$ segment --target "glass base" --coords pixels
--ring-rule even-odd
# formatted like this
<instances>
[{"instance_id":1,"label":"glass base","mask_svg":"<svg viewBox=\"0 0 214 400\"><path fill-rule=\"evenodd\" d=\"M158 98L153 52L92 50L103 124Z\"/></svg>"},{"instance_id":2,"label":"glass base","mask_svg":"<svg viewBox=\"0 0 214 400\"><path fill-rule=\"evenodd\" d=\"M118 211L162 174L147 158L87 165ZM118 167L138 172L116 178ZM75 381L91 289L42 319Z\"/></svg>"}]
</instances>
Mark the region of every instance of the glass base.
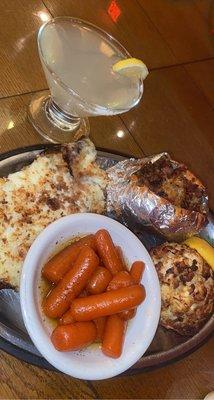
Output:
<instances>
[{"instance_id":1,"label":"glass base","mask_svg":"<svg viewBox=\"0 0 214 400\"><path fill-rule=\"evenodd\" d=\"M28 111L28 117L30 121L39 134L46 139L51 142L56 143L67 143L71 142L76 141L82 137L85 137L89 135L90 128L88 118L78 118L64 112L53 102L50 95L46 92L41 92L34 95L30 103Z\"/></svg>"}]
</instances>

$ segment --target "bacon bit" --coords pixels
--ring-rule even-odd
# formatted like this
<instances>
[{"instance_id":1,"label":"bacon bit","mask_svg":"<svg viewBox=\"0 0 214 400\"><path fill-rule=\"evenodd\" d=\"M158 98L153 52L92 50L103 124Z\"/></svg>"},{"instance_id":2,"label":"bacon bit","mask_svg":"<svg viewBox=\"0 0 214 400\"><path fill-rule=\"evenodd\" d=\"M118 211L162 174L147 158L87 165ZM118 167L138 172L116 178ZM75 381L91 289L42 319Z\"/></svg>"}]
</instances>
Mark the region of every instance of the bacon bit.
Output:
<instances>
[{"instance_id":1,"label":"bacon bit","mask_svg":"<svg viewBox=\"0 0 214 400\"><path fill-rule=\"evenodd\" d=\"M47 200L47 204L51 209L55 211L60 208L60 203L58 199L56 198L48 198Z\"/></svg>"}]
</instances>

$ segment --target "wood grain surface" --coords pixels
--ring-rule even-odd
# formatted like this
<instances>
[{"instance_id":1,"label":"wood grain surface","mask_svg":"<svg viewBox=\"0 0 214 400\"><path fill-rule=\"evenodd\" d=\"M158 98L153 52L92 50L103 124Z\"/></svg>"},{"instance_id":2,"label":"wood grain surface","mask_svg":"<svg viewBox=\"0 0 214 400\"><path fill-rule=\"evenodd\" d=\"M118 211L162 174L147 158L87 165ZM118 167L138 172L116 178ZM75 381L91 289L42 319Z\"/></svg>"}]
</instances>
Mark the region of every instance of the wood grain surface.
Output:
<instances>
[{"instance_id":1,"label":"wood grain surface","mask_svg":"<svg viewBox=\"0 0 214 400\"><path fill-rule=\"evenodd\" d=\"M184 0L177 1L167 0L157 0L153 1L143 0L138 0L141 5L164 39L172 52L175 56L178 63L181 63L189 61L194 61L198 59L213 57L214 55L214 37L211 31L212 29L211 20L213 9L213 0L207 0L205 3L200 0L192 0L188 1Z\"/></svg>"},{"instance_id":2,"label":"wood grain surface","mask_svg":"<svg viewBox=\"0 0 214 400\"><path fill-rule=\"evenodd\" d=\"M167 151L177 160L183 162L199 177L200 177L208 189L210 201L210 206L214 211L214 192L213 188L214 170L214 112L209 100L200 87L200 72L192 78L192 74L188 73L190 66L188 65L186 70L184 66L171 67L158 70L152 72L145 83L145 91L143 100L138 107L125 114L122 115L122 119L130 131L146 154L152 154ZM208 82L212 85L213 81L210 75ZM195 69L198 63L193 65Z\"/></svg>"},{"instance_id":3,"label":"wood grain surface","mask_svg":"<svg viewBox=\"0 0 214 400\"><path fill-rule=\"evenodd\" d=\"M33 95L31 94L25 94L4 99L0 99L0 119L2 122L0 125L0 152L3 152L26 145L41 143L45 142L45 140L41 138L27 119L27 107ZM90 135L96 146L106 149L115 150L138 157L142 155L143 153L136 142L127 129L119 116L108 117L100 117L92 118L90 122L90 127L91 131Z\"/></svg>"},{"instance_id":4,"label":"wood grain surface","mask_svg":"<svg viewBox=\"0 0 214 400\"><path fill-rule=\"evenodd\" d=\"M205 97L210 104L213 110L214 108L214 59L211 60L198 62L190 64L186 64L185 67L184 67L200 90L201 91L202 91Z\"/></svg>"},{"instance_id":5,"label":"wood grain surface","mask_svg":"<svg viewBox=\"0 0 214 400\"><path fill-rule=\"evenodd\" d=\"M40 90L46 87L46 83L39 59L37 49L36 35L39 28L43 22L42 20L50 18L50 14L41 1L39 0L30 1L26 0L1 0L0 5L0 79L1 83L0 90L0 97L6 97L16 94Z\"/></svg>"},{"instance_id":6,"label":"wood grain surface","mask_svg":"<svg viewBox=\"0 0 214 400\"><path fill-rule=\"evenodd\" d=\"M85 381L67 377L64 374L42 370L18 360L0 351L0 378L1 382L0 389L0 399L92 399L132 399L203 399L207 393L213 390L214 375L213 368L213 358L214 340L212 339L206 344L194 353L183 360L176 363L157 370L136 375L120 377L102 381Z\"/></svg>"},{"instance_id":7,"label":"wood grain surface","mask_svg":"<svg viewBox=\"0 0 214 400\"><path fill-rule=\"evenodd\" d=\"M121 13L115 24L108 12L111 1L107 0L85 0L77 2L76 0L65 0L61 1L55 0L44 0L45 5L47 6L53 16L67 15L85 19L87 16L87 20L97 25L111 34L124 45L131 54L144 59L149 67L156 67L175 63L175 59L171 51L168 47L165 41L161 36L140 5L137 0L117 0L117 4L120 9Z\"/></svg>"},{"instance_id":8,"label":"wood grain surface","mask_svg":"<svg viewBox=\"0 0 214 400\"><path fill-rule=\"evenodd\" d=\"M207 185L210 199L210 207L214 210L214 52L214 0L113 0L121 11L119 16L115 22L109 12L111 0L31 0L0 0L0 152L32 144L44 142L27 120L27 107L34 93L48 88L40 63L37 50L36 35L41 24L52 16L70 15L91 21L106 30L120 41L129 50L132 55L143 59L148 65L151 72L145 83L144 96L139 106L128 113L119 116L91 118L91 137L97 146L138 156L167 151L175 158L186 163ZM203 399L206 394L214 389L214 342L213 337L193 354L174 364L153 371L131 376L119 377L106 381L92 382L73 379L62 374L43 370L20 361L1 351L0 356L0 399L7 399L106 399Z\"/></svg>"}]
</instances>

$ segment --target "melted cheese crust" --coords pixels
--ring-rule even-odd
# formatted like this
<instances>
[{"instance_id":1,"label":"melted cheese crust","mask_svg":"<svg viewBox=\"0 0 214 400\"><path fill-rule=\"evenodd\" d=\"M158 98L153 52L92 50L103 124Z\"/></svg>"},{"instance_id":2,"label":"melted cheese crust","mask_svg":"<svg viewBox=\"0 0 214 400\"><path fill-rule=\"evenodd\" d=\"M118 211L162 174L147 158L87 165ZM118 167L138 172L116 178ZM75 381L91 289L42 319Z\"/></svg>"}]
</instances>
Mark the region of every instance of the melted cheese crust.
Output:
<instances>
[{"instance_id":1,"label":"melted cheese crust","mask_svg":"<svg viewBox=\"0 0 214 400\"><path fill-rule=\"evenodd\" d=\"M39 155L32 164L15 173L10 174L7 178L0 179L0 286L11 286L18 289L19 287L20 274L23 262L29 248L39 233L49 224L55 220L63 216L78 212L92 212L103 213L105 210L105 204L104 191L100 186L86 180L79 182L74 179L70 172L66 162L64 161L61 153L51 153L53 154Z\"/></svg>"}]
</instances>

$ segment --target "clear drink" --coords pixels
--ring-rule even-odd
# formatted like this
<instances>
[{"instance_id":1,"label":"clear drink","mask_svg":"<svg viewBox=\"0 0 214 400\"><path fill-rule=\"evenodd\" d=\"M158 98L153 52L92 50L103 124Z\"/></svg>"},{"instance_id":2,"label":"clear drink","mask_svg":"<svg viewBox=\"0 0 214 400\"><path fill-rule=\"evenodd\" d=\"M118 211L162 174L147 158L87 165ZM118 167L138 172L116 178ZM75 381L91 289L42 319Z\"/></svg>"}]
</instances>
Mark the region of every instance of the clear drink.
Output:
<instances>
[{"instance_id":1,"label":"clear drink","mask_svg":"<svg viewBox=\"0 0 214 400\"><path fill-rule=\"evenodd\" d=\"M35 128L45 139L57 143L67 143L89 135L90 127L87 116L120 114L129 110L139 102L143 93L143 81L138 77L128 77L113 71L113 65L120 60L132 57L122 45L107 33L99 28L85 21L70 17L56 17L44 24L40 29L38 35L38 45L40 58L47 80L50 92L45 91L37 93L33 96L29 105L28 117Z\"/></svg>"},{"instance_id":2,"label":"clear drink","mask_svg":"<svg viewBox=\"0 0 214 400\"><path fill-rule=\"evenodd\" d=\"M78 20L71 23L69 18L58 19L56 18L54 22L46 24L45 28L41 30L39 41L39 46L40 56L51 93L52 99L60 109L76 117L82 117L96 115L109 115L121 113L127 111L138 103L142 95L142 83L139 79L126 77L112 71L113 64L122 59L129 57L129 55L121 45L105 33L93 26L88 25Z\"/></svg>"}]
</instances>

